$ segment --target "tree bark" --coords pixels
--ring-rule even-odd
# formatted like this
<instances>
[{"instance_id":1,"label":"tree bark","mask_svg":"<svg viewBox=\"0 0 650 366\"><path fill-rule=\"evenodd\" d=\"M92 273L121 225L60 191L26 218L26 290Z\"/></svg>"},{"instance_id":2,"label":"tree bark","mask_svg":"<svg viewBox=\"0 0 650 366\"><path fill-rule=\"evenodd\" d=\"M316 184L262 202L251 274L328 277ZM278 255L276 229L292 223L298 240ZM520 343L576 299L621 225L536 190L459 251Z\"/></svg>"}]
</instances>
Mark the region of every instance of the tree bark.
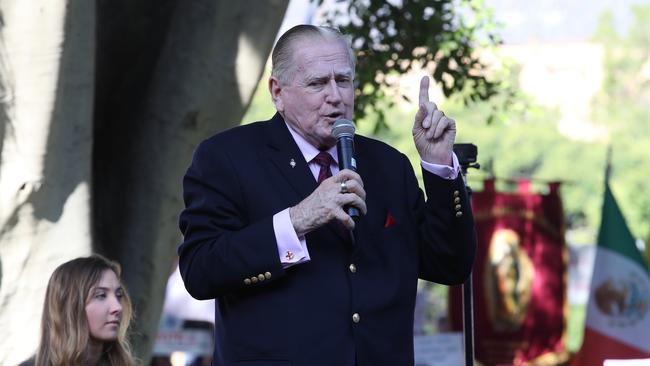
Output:
<instances>
[{"instance_id":1,"label":"tree bark","mask_svg":"<svg viewBox=\"0 0 650 366\"><path fill-rule=\"evenodd\" d=\"M53 268L74 257L99 252L122 263L123 277L136 308L134 351L147 364L155 338L165 289L176 246L181 240L177 227L177 215L182 208L181 179L197 143L211 134L239 123L258 83L289 0L249 1L194 0L190 2L174 0L5 0L0 3L0 93L0 228L0 329L8 330L8 336L0 337L0 364L17 364L36 350L44 291Z\"/></svg>"},{"instance_id":2,"label":"tree bark","mask_svg":"<svg viewBox=\"0 0 650 366\"><path fill-rule=\"evenodd\" d=\"M124 278L136 306L134 347L143 359L148 359L158 325L166 283L170 273L176 247L181 239L177 226L177 216L182 208L181 183L184 172L190 162L192 151L199 141L218 131L239 124L260 78L285 11L288 1L243 2L200 0L190 2L170 1L142 1L124 0L116 7L116 0L99 1L98 21L97 90L95 121L95 144L93 158L93 221L95 250L118 260L124 267ZM113 63L116 50L119 67Z\"/></svg>"},{"instance_id":3,"label":"tree bark","mask_svg":"<svg viewBox=\"0 0 650 366\"><path fill-rule=\"evenodd\" d=\"M0 80L3 93L0 104L0 154L0 259L2 271L0 279L0 326L4 335L0 340L0 364L17 364L34 352L38 339L40 318L46 284L53 269L68 259L89 254L91 249L90 200L93 89L94 85L94 34L87 29L94 29L94 2L84 0L56 0L40 1L8 0L0 3L2 22L0 33Z\"/></svg>"}]
</instances>

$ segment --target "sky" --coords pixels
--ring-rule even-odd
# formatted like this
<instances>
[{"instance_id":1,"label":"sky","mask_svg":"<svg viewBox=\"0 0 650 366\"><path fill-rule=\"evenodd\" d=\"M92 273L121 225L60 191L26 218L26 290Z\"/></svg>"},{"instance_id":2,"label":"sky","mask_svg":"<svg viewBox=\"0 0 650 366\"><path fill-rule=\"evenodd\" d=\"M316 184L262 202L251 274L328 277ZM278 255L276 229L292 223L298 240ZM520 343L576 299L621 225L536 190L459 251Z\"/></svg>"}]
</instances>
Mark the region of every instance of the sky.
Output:
<instances>
[{"instance_id":1,"label":"sky","mask_svg":"<svg viewBox=\"0 0 650 366\"><path fill-rule=\"evenodd\" d=\"M606 10L613 12L616 28L623 35L634 21L630 7L641 4L650 5L650 0L543 0L533 1L511 0L486 0L487 5L494 8L496 20L504 24L502 35L506 43L582 41L587 40L595 32L599 16Z\"/></svg>"},{"instance_id":2,"label":"sky","mask_svg":"<svg viewBox=\"0 0 650 366\"><path fill-rule=\"evenodd\" d=\"M533 42L550 43L588 40L595 31L599 17L606 9L613 12L617 29L621 34L625 33L633 21L631 6L641 4L650 5L650 0L485 0L487 5L494 8L494 14L497 21L503 24L501 33L505 42L511 44ZM310 0L291 0L280 34L294 24L309 22L314 12L314 6L310 4Z\"/></svg>"}]
</instances>

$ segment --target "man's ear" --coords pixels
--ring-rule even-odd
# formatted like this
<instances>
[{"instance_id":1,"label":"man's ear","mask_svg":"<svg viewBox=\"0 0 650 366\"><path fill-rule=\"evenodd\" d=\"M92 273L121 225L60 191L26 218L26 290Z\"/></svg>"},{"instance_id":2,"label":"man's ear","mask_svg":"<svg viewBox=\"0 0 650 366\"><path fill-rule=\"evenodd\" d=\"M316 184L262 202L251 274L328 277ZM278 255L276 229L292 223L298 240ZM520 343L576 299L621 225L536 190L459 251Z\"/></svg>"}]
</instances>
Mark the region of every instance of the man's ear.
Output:
<instances>
[{"instance_id":1,"label":"man's ear","mask_svg":"<svg viewBox=\"0 0 650 366\"><path fill-rule=\"evenodd\" d=\"M282 93L283 92L281 83L277 78L273 76L269 78L268 85L269 91L271 95L272 100L278 112L283 112L284 107L282 99L283 96Z\"/></svg>"}]
</instances>

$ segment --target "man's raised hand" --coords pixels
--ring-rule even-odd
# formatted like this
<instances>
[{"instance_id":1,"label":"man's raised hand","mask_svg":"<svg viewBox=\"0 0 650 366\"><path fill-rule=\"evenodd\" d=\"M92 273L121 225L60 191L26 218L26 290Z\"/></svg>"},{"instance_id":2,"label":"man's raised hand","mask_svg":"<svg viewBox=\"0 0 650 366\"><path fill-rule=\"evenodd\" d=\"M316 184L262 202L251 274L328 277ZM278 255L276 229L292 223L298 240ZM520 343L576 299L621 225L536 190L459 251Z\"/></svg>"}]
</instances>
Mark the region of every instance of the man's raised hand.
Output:
<instances>
[{"instance_id":1,"label":"man's raised hand","mask_svg":"<svg viewBox=\"0 0 650 366\"><path fill-rule=\"evenodd\" d=\"M412 132L416 148L422 160L430 163L446 165L452 165L452 154L456 133L456 125L454 120L448 117L441 111L437 108L436 104L429 99L429 76L424 76L421 80L420 84L419 99L419 108L416 114Z\"/></svg>"}]
</instances>

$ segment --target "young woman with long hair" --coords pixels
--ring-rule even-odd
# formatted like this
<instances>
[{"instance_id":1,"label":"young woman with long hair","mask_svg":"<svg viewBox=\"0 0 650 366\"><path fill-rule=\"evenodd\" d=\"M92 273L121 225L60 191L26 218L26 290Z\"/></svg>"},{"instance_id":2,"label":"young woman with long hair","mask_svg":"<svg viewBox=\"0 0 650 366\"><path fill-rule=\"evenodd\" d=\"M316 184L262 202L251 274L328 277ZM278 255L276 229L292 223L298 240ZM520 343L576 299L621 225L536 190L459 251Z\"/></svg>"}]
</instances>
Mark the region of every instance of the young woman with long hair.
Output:
<instances>
[{"instance_id":1,"label":"young woman with long hair","mask_svg":"<svg viewBox=\"0 0 650 366\"><path fill-rule=\"evenodd\" d=\"M132 305L128 295L120 280L121 269L119 264L98 255L73 259L61 265L54 272L49 281L44 303L40 344L35 359L35 366L90 365L111 365L128 366L135 365L126 336L132 314Z\"/></svg>"}]
</instances>

